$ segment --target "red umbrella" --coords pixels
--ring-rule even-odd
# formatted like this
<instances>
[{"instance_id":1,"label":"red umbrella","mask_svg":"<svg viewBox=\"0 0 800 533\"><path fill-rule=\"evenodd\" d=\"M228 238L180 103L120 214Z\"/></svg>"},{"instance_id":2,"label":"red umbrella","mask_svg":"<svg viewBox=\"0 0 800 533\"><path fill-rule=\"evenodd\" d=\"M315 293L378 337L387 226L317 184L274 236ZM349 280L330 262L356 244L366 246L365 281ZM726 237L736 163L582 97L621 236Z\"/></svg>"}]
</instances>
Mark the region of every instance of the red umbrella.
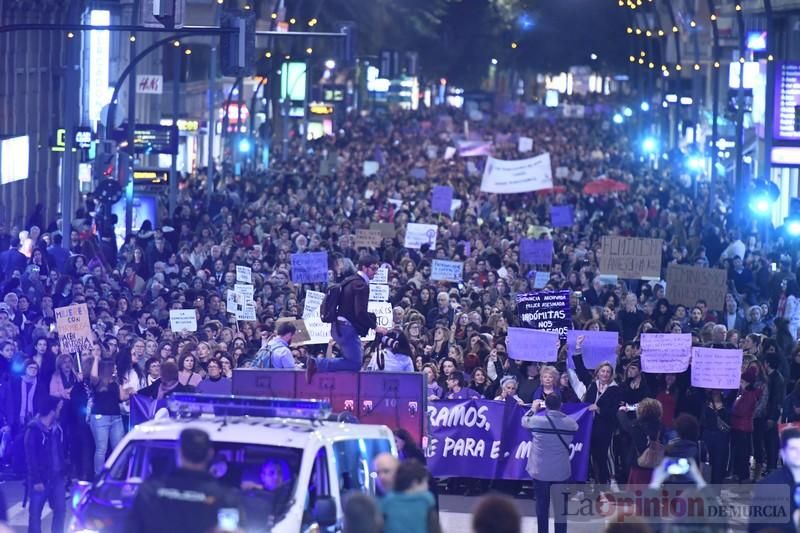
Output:
<instances>
[{"instance_id":1,"label":"red umbrella","mask_svg":"<svg viewBox=\"0 0 800 533\"><path fill-rule=\"evenodd\" d=\"M607 178L601 178L596 180L591 181L584 186L583 191L586 194L593 195L608 194L614 192L619 192L626 191L630 188L628 184Z\"/></svg>"},{"instance_id":2,"label":"red umbrella","mask_svg":"<svg viewBox=\"0 0 800 533\"><path fill-rule=\"evenodd\" d=\"M568 190L565 186L561 185L557 185L551 188L543 189L536 191L538 195L543 196L549 194L553 194L564 193Z\"/></svg>"}]
</instances>

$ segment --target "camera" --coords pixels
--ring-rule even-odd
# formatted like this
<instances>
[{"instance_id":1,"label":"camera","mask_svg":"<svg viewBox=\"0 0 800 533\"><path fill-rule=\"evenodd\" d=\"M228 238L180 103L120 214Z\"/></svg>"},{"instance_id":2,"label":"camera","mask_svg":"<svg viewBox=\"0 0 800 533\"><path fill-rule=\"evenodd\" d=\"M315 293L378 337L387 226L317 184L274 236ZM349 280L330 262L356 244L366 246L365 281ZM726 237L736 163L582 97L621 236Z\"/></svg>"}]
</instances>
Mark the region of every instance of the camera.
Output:
<instances>
[{"instance_id":1,"label":"camera","mask_svg":"<svg viewBox=\"0 0 800 533\"><path fill-rule=\"evenodd\" d=\"M384 335L381 339L381 345L386 348L394 352L397 348L399 344L399 340L393 338L388 335Z\"/></svg>"}]
</instances>

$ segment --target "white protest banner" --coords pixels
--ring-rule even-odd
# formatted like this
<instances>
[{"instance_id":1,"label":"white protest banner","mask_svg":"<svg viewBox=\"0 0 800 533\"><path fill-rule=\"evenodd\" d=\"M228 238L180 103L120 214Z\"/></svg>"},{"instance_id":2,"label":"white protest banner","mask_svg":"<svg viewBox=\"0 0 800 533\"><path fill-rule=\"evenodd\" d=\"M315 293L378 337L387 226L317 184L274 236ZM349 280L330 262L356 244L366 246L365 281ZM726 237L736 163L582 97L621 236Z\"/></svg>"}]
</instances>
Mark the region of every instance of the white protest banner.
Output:
<instances>
[{"instance_id":1,"label":"white protest banner","mask_svg":"<svg viewBox=\"0 0 800 533\"><path fill-rule=\"evenodd\" d=\"M393 326L393 312L391 304L386 302L368 302L368 312L374 313L377 318L377 325L390 330ZM366 336L361 338L362 341L370 342L375 339L375 330L370 330Z\"/></svg>"},{"instance_id":2,"label":"white protest banner","mask_svg":"<svg viewBox=\"0 0 800 533\"><path fill-rule=\"evenodd\" d=\"M544 288L546 284L550 281L551 276L550 272L544 271L536 271L534 279L534 289L540 289Z\"/></svg>"},{"instance_id":3,"label":"white protest banner","mask_svg":"<svg viewBox=\"0 0 800 533\"><path fill-rule=\"evenodd\" d=\"M376 272L371 282L377 284L388 284L388 267L380 267Z\"/></svg>"},{"instance_id":4,"label":"white protest banner","mask_svg":"<svg viewBox=\"0 0 800 533\"><path fill-rule=\"evenodd\" d=\"M691 385L695 387L714 389L738 389L741 381L741 367L743 359L743 351L739 349L719 349L695 347L692 352Z\"/></svg>"},{"instance_id":5,"label":"white protest banner","mask_svg":"<svg viewBox=\"0 0 800 533\"><path fill-rule=\"evenodd\" d=\"M445 150L443 157L444 160L449 160L453 158L456 152L456 148L451 146L447 146Z\"/></svg>"},{"instance_id":6,"label":"white protest banner","mask_svg":"<svg viewBox=\"0 0 800 533\"><path fill-rule=\"evenodd\" d=\"M481 184L481 191L499 194L510 194L528 192L553 188L553 182L551 162L549 152L526 160L507 161L488 157Z\"/></svg>"},{"instance_id":7,"label":"white protest banner","mask_svg":"<svg viewBox=\"0 0 800 533\"><path fill-rule=\"evenodd\" d=\"M382 284L370 283L369 286L370 290L369 295L369 301L386 302L389 298L389 286Z\"/></svg>"},{"instance_id":8,"label":"white protest banner","mask_svg":"<svg viewBox=\"0 0 800 533\"><path fill-rule=\"evenodd\" d=\"M691 356L692 342L691 334L643 333L640 338L642 371L650 373L682 373L688 368Z\"/></svg>"},{"instance_id":9,"label":"white protest banner","mask_svg":"<svg viewBox=\"0 0 800 533\"><path fill-rule=\"evenodd\" d=\"M318 311L325 296L325 293L317 291L309 290L306 293L303 314L303 320L307 319L316 312Z\"/></svg>"},{"instance_id":10,"label":"white protest banner","mask_svg":"<svg viewBox=\"0 0 800 533\"><path fill-rule=\"evenodd\" d=\"M246 284L252 284L252 270L250 267L237 265L236 268L236 281Z\"/></svg>"},{"instance_id":11,"label":"white protest banner","mask_svg":"<svg viewBox=\"0 0 800 533\"><path fill-rule=\"evenodd\" d=\"M527 328L509 327L506 341L508 354L509 358L518 361L549 362L557 361L558 356L558 351L560 347L560 338L557 332L537 330Z\"/></svg>"},{"instance_id":12,"label":"white protest banner","mask_svg":"<svg viewBox=\"0 0 800 533\"><path fill-rule=\"evenodd\" d=\"M529 152L533 150L533 140L532 138L521 136L518 140L518 152L523 153Z\"/></svg>"},{"instance_id":13,"label":"white protest banner","mask_svg":"<svg viewBox=\"0 0 800 533\"><path fill-rule=\"evenodd\" d=\"M376 161L363 161L363 177L369 177L377 173L381 165Z\"/></svg>"},{"instance_id":14,"label":"white protest banner","mask_svg":"<svg viewBox=\"0 0 800 533\"><path fill-rule=\"evenodd\" d=\"M438 228L435 224L430 224L408 223L406 230L404 247L418 250L424 244L428 244L432 249L435 247Z\"/></svg>"},{"instance_id":15,"label":"white protest banner","mask_svg":"<svg viewBox=\"0 0 800 533\"><path fill-rule=\"evenodd\" d=\"M440 280L454 282L459 282L463 280L463 262L433 259L431 266L431 279L436 281Z\"/></svg>"},{"instance_id":16,"label":"white protest banner","mask_svg":"<svg viewBox=\"0 0 800 533\"><path fill-rule=\"evenodd\" d=\"M58 334L62 353L71 354L77 353L84 354L89 354L91 350L94 336L90 326L88 308L85 303L81 303L55 309L56 327Z\"/></svg>"},{"instance_id":17,"label":"white protest banner","mask_svg":"<svg viewBox=\"0 0 800 533\"><path fill-rule=\"evenodd\" d=\"M174 332L179 332L183 331L192 332L196 332L198 328L197 322L196 311L193 309L173 309L169 311L170 323L170 329Z\"/></svg>"}]
</instances>

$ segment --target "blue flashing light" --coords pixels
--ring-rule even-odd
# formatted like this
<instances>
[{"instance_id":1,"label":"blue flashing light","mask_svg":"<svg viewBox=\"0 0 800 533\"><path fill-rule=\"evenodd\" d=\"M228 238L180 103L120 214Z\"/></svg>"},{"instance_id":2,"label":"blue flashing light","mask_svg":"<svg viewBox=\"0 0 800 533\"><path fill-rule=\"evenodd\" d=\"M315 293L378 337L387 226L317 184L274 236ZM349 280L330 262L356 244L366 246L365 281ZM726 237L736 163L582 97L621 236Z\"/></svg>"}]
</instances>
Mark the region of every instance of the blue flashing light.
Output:
<instances>
[{"instance_id":1,"label":"blue flashing light","mask_svg":"<svg viewBox=\"0 0 800 533\"><path fill-rule=\"evenodd\" d=\"M245 153L250 152L251 148L251 143L249 139L247 138L241 138L238 144L238 148L239 152Z\"/></svg>"},{"instance_id":2,"label":"blue flashing light","mask_svg":"<svg viewBox=\"0 0 800 533\"><path fill-rule=\"evenodd\" d=\"M765 194L759 194L752 197L749 202L749 208L755 215L760 216L765 216L769 214L771 210L772 203L769 197Z\"/></svg>"},{"instance_id":3,"label":"blue flashing light","mask_svg":"<svg viewBox=\"0 0 800 533\"><path fill-rule=\"evenodd\" d=\"M640 106L640 109L644 112L648 112L650 109L650 104L647 102L642 102Z\"/></svg>"},{"instance_id":4,"label":"blue flashing light","mask_svg":"<svg viewBox=\"0 0 800 533\"><path fill-rule=\"evenodd\" d=\"M800 219L794 218L786 221L786 231L790 236L795 237L800 236Z\"/></svg>"},{"instance_id":5,"label":"blue flashing light","mask_svg":"<svg viewBox=\"0 0 800 533\"><path fill-rule=\"evenodd\" d=\"M622 112L625 117L630 117L634 114L633 113L632 109L628 107L624 107Z\"/></svg>"},{"instance_id":6,"label":"blue flashing light","mask_svg":"<svg viewBox=\"0 0 800 533\"><path fill-rule=\"evenodd\" d=\"M658 144L655 138L651 137L646 137L642 142L642 148L645 153L649 154L656 153L658 146Z\"/></svg>"},{"instance_id":7,"label":"blue flashing light","mask_svg":"<svg viewBox=\"0 0 800 533\"><path fill-rule=\"evenodd\" d=\"M612 119L614 123L614 124L618 124L618 125L623 123L624 119L622 115L618 113L617 113L615 114L614 114Z\"/></svg>"},{"instance_id":8,"label":"blue flashing light","mask_svg":"<svg viewBox=\"0 0 800 533\"><path fill-rule=\"evenodd\" d=\"M324 420L331 414L331 406L328 400L304 400L281 398L267 398L247 396L236 396L201 394L173 394L167 401L167 406L169 411L180 417L195 416L206 414L218 416L248 416Z\"/></svg>"},{"instance_id":9,"label":"blue flashing light","mask_svg":"<svg viewBox=\"0 0 800 533\"><path fill-rule=\"evenodd\" d=\"M531 16L527 13L522 13L518 19L518 24L520 28L524 31L528 31L532 29L535 25L535 23Z\"/></svg>"},{"instance_id":10,"label":"blue flashing light","mask_svg":"<svg viewBox=\"0 0 800 533\"><path fill-rule=\"evenodd\" d=\"M705 166L705 158L699 155L693 155L688 158L687 163L687 167L691 170L697 172L702 171Z\"/></svg>"}]
</instances>

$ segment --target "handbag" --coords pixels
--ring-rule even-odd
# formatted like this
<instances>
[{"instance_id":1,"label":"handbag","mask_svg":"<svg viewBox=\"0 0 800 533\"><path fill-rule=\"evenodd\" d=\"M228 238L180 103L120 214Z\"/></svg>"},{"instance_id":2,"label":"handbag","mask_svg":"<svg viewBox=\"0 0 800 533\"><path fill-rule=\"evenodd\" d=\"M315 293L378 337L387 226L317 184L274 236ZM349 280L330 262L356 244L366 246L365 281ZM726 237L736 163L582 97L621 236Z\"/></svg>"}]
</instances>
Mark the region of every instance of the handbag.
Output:
<instances>
[{"instance_id":1,"label":"handbag","mask_svg":"<svg viewBox=\"0 0 800 533\"><path fill-rule=\"evenodd\" d=\"M653 469L660 465L664 458L665 454L665 447L659 440L660 432L658 437L652 440L648 438L648 446L637 459L637 465L642 468Z\"/></svg>"}]
</instances>

